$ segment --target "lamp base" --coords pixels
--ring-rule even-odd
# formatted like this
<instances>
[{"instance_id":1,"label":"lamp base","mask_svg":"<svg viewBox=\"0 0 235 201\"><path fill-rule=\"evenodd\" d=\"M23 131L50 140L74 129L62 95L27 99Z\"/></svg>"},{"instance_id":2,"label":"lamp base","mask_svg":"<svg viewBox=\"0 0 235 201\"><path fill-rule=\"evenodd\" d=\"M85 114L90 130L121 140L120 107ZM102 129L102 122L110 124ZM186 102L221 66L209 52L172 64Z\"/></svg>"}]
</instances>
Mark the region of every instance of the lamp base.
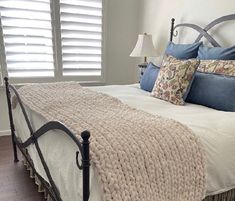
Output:
<instances>
[{"instance_id":1,"label":"lamp base","mask_svg":"<svg viewBox=\"0 0 235 201\"><path fill-rule=\"evenodd\" d=\"M147 67L148 63L146 62L142 63L137 66L140 68L141 78L142 76L143 75L145 70Z\"/></svg>"},{"instance_id":2,"label":"lamp base","mask_svg":"<svg viewBox=\"0 0 235 201\"><path fill-rule=\"evenodd\" d=\"M138 65L140 72L139 79L139 83L141 80L145 70L147 67L148 63L147 62L143 62L145 63L142 63Z\"/></svg>"},{"instance_id":3,"label":"lamp base","mask_svg":"<svg viewBox=\"0 0 235 201\"><path fill-rule=\"evenodd\" d=\"M147 68L148 63L146 62L142 63L137 66L140 68Z\"/></svg>"}]
</instances>

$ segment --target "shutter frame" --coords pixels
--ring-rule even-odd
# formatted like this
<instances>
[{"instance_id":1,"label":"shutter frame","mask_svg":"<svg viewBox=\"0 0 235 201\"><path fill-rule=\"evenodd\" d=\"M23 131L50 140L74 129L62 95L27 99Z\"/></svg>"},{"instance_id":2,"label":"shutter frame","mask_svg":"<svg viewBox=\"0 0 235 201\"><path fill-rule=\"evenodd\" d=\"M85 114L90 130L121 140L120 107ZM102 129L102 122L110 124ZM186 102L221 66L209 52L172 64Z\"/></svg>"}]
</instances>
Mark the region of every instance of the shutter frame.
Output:
<instances>
[{"instance_id":1,"label":"shutter frame","mask_svg":"<svg viewBox=\"0 0 235 201\"><path fill-rule=\"evenodd\" d=\"M50 0L41 0L37 1L33 0L11 1L2 0L0 3L2 35L4 44L6 67L8 74L9 78L26 77L54 77L54 66L52 38L53 38L52 31L52 25ZM48 59L44 60L44 56ZM40 14L43 16L40 19ZM22 41L16 41L22 39Z\"/></svg>"},{"instance_id":2,"label":"shutter frame","mask_svg":"<svg viewBox=\"0 0 235 201\"><path fill-rule=\"evenodd\" d=\"M87 5L83 5L85 1L79 0L76 1L74 0L67 1L61 0L60 6L61 20L62 61L63 65L63 76L71 76L75 75L80 76L102 76L102 57L103 43L102 45L103 24L102 20L103 14L103 0L90 0L89 2L94 4Z\"/></svg>"}]
</instances>

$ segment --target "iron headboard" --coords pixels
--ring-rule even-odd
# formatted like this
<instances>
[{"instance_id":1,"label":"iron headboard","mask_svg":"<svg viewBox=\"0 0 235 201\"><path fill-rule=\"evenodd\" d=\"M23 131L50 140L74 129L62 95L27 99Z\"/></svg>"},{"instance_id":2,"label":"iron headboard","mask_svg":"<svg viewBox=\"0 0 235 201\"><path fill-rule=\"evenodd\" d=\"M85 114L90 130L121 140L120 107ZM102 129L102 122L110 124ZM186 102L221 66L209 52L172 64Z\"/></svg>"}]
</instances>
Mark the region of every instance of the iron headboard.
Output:
<instances>
[{"instance_id":1,"label":"iron headboard","mask_svg":"<svg viewBox=\"0 0 235 201\"><path fill-rule=\"evenodd\" d=\"M217 47L221 47L219 43L208 33L209 30L216 25L226 21L233 20L235 20L235 14L230 14L232 15L228 15L218 18L207 25L206 26L205 28L201 28L200 26L194 24L188 23L177 24L176 26L174 25L175 21L175 20L173 17L171 20L171 26L170 37L170 41L172 41L174 36L177 36L178 33L177 30L175 35L174 32L178 27L188 27L193 29L199 32L199 34L195 41L195 42L199 42L203 36L204 37L205 37L212 46Z\"/></svg>"}]
</instances>

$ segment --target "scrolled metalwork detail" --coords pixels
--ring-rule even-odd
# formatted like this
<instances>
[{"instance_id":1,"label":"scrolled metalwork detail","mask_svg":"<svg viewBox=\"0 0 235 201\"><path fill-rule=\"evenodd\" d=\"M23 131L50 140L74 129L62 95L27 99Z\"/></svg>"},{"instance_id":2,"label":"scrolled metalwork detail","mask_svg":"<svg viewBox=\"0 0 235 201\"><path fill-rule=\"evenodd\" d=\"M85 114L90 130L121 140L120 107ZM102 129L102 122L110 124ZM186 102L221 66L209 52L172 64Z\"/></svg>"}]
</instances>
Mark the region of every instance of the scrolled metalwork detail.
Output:
<instances>
[{"instance_id":1,"label":"scrolled metalwork detail","mask_svg":"<svg viewBox=\"0 0 235 201\"><path fill-rule=\"evenodd\" d=\"M173 31L173 36L176 37L178 36L178 31L176 30Z\"/></svg>"},{"instance_id":2,"label":"scrolled metalwork detail","mask_svg":"<svg viewBox=\"0 0 235 201\"><path fill-rule=\"evenodd\" d=\"M177 29L179 27L188 27L193 29L199 32L199 34L201 34L215 47L220 47L219 43L208 33L202 28L199 26L194 24L184 23L183 24L179 24L175 26L173 30Z\"/></svg>"},{"instance_id":3,"label":"scrolled metalwork detail","mask_svg":"<svg viewBox=\"0 0 235 201\"><path fill-rule=\"evenodd\" d=\"M76 153L76 162L77 166L81 171L83 168L83 166L79 164L79 158L78 160L79 152L78 150Z\"/></svg>"},{"instance_id":4,"label":"scrolled metalwork detail","mask_svg":"<svg viewBox=\"0 0 235 201\"><path fill-rule=\"evenodd\" d=\"M205 37L208 41L209 42L215 47L221 47L220 45L208 32L211 28L220 23L231 20L235 20L235 14L230 14L232 15L221 16L223 17L218 18L207 25L203 28L197 25L193 24L189 24L185 23L183 24L179 24L175 26L174 25L174 21L176 21L172 19L171 28L171 34L170 41L172 41L173 37L177 37L178 36L178 32L174 30L179 27L188 27L193 29L199 32L199 34L195 41L195 42L199 42L202 37Z\"/></svg>"}]
</instances>

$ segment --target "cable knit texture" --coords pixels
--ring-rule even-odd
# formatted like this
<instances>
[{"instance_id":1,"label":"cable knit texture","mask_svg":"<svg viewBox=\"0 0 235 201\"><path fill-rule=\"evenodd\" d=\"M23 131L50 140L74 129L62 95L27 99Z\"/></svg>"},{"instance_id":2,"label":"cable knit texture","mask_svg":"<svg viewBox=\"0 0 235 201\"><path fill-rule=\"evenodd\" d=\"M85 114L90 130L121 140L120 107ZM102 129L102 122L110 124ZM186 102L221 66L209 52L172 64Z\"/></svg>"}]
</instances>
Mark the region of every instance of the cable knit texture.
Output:
<instances>
[{"instance_id":1,"label":"cable knit texture","mask_svg":"<svg viewBox=\"0 0 235 201\"><path fill-rule=\"evenodd\" d=\"M31 109L45 117L48 121L55 120L62 122L80 138L80 134L84 129L89 129L91 133L91 160L99 176L99 180L105 201L201 201L205 195L205 173L205 155L200 141L192 132L189 128L175 121L150 114L143 111L132 108L113 97L84 88L75 82L68 82L66 83L38 84L25 86L19 89L19 93L22 99L23 103Z\"/></svg>"}]
</instances>

